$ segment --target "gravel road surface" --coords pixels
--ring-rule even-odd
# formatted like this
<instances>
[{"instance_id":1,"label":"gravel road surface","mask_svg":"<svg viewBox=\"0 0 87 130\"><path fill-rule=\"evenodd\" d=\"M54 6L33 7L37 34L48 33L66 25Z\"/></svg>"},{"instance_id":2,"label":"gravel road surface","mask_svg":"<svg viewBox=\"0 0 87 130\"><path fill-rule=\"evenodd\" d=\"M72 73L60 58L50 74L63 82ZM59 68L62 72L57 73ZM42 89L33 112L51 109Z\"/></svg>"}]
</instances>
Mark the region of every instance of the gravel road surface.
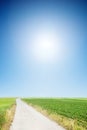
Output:
<instances>
[{"instance_id":1,"label":"gravel road surface","mask_svg":"<svg viewBox=\"0 0 87 130\"><path fill-rule=\"evenodd\" d=\"M65 130L65 129L58 125L56 125L58 124L54 122L49 119L41 114L42 113L37 112L35 109L28 105L26 103L19 99L16 100L17 104L16 110L13 122L10 128L10 130Z\"/></svg>"}]
</instances>

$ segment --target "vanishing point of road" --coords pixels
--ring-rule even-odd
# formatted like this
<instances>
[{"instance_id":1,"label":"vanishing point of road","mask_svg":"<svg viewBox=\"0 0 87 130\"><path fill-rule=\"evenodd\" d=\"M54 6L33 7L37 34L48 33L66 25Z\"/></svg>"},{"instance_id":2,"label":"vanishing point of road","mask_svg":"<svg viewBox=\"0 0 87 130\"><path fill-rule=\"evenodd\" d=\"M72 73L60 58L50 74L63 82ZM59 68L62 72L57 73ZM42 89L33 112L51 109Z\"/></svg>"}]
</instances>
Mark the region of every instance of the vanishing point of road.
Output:
<instances>
[{"instance_id":1,"label":"vanishing point of road","mask_svg":"<svg viewBox=\"0 0 87 130\"><path fill-rule=\"evenodd\" d=\"M56 123L52 121L40 113L35 110L35 109L28 105L26 103L19 99L17 99L17 105L15 114L13 122L10 128L10 130L66 130L60 126Z\"/></svg>"}]
</instances>

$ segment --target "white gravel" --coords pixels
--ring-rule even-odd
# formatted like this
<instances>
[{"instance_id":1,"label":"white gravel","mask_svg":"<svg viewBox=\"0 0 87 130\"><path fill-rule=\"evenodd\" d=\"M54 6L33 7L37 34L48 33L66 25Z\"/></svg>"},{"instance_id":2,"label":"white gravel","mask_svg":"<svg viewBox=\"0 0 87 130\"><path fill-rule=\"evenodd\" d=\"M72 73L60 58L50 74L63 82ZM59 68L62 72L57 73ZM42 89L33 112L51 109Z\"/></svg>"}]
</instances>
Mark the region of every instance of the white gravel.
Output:
<instances>
[{"instance_id":1,"label":"white gravel","mask_svg":"<svg viewBox=\"0 0 87 130\"><path fill-rule=\"evenodd\" d=\"M41 114L42 113L37 112L35 109L28 105L24 102L19 99L17 99L17 105L15 114L13 122L10 128L10 130L65 130L65 129L58 125L56 125L58 124L54 122L49 119Z\"/></svg>"}]
</instances>

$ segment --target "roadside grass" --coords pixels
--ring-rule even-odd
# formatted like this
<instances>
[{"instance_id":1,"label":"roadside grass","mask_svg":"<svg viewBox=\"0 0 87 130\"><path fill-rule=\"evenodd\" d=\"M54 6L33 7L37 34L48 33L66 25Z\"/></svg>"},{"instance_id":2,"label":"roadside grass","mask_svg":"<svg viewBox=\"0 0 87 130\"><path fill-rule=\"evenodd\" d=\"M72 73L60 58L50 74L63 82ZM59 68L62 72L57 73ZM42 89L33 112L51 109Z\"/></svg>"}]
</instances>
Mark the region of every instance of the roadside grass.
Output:
<instances>
[{"instance_id":1,"label":"roadside grass","mask_svg":"<svg viewBox=\"0 0 87 130\"><path fill-rule=\"evenodd\" d=\"M42 99L40 98L32 98L28 99L22 99L26 102L37 109L39 111L50 118L51 119L55 121L62 126L68 130L87 130L87 100L85 99L70 99L66 98L62 99L56 99L58 98L54 99L46 98L47 99L43 98Z\"/></svg>"},{"instance_id":2,"label":"roadside grass","mask_svg":"<svg viewBox=\"0 0 87 130\"><path fill-rule=\"evenodd\" d=\"M15 107L15 98L0 98L0 130L9 130L9 127L12 121L14 115Z\"/></svg>"}]
</instances>

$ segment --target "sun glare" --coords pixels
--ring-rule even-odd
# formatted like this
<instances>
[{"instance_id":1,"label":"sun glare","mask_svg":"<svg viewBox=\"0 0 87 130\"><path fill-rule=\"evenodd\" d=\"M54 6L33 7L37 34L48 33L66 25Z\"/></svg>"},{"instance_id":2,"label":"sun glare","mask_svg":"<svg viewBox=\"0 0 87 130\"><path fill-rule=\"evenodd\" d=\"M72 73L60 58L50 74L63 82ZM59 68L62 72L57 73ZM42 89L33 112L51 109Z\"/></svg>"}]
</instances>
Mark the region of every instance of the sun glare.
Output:
<instances>
[{"instance_id":1,"label":"sun glare","mask_svg":"<svg viewBox=\"0 0 87 130\"><path fill-rule=\"evenodd\" d=\"M44 62L48 61L51 61L55 59L57 54L56 55L57 51L57 46L56 39L57 41L56 36L54 33L50 32L49 33L46 29L46 31L42 31L41 33L41 31L37 33L36 34L34 38L33 47L32 48L32 52L37 60L39 60L43 62L46 61Z\"/></svg>"},{"instance_id":2,"label":"sun glare","mask_svg":"<svg viewBox=\"0 0 87 130\"><path fill-rule=\"evenodd\" d=\"M56 31L55 27L44 26L44 27L42 26L38 27L38 25L35 29L35 27L31 28L31 30L28 29L30 28L26 28L20 29L19 27L19 31L20 32L16 33L21 35L17 35L17 43L20 43L18 44L17 44L17 48L21 48L20 49L20 51L22 55L26 61L29 61L29 57L32 61L36 61L38 63L48 63L63 62L68 56L71 52L68 50L73 50L73 48L69 49L68 43L66 37L63 37L66 35L61 34L61 31L59 30ZM19 47L18 46L19 44Z\"/></svg>"}]
</instances>

